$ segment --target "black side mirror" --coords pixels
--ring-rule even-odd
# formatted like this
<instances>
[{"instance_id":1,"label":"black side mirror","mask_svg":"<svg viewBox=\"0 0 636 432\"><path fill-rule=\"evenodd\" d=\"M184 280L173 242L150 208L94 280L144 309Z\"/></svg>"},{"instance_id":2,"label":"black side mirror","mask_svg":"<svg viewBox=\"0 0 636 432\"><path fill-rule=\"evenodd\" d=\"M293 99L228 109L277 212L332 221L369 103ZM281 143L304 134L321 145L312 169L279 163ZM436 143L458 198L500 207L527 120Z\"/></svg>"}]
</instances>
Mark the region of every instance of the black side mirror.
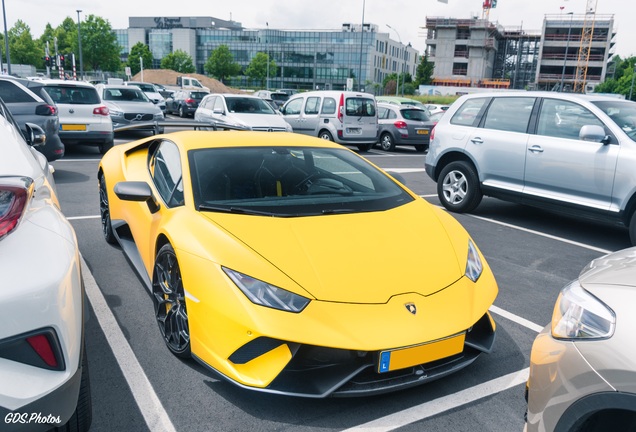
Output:
<instances>
[{"instance_id":1,"label":"black side mirror","mask_svg":"<svg viewBox=\"0 0 636 432\"><path fill-rule=\"evenodd\" d=\"M37 125L32 123L25 123L25 128L22 132L28 145L35 147L43 145L46 141L46 135L43 129Z\"/></svg>"}]
</instances>

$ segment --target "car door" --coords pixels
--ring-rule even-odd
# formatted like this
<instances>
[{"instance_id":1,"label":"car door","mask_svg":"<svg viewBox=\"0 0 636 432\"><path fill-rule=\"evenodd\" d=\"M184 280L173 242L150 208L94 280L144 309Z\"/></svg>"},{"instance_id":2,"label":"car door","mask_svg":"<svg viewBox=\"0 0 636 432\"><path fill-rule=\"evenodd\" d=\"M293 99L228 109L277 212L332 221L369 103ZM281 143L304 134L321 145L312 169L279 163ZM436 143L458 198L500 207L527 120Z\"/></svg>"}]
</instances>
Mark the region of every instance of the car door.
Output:
<instances>
[{"instance_id":1,"label":"car door","mask_svg":"<svg viewBox=\"0 0 636 432\"><path fill-rule=\"evenodd\" d=\"M521 193L523 189L524 172L528 135L527 131L536 97L517 97L496 97L491 100L478 128L470 129L464 137L466 141L466 152L471 155L476 165L483 187L516 192ZM488 99L470 99L471 105L462 111L457 111L451 120L464 121L469 125L481 110L483 104L488 103Z\"/></svg>"},{"instance_id":2,"label":"car door","mask_svg":"<svg viewBox=\"0 0 636 432\"><path fill-rule=\"evenodd\" d=\"M288 101L281 110L284 119L292 128L293 132L300 133L309 134L303 127L303 119L301 119L301 111L303 106L304 98L302 97L297 97Z\"/></svg>"},{"instance_id":3,"label":"car door","mask_svg":"<svg viewBox=\"0 0 636 432\"><path fill-rule=\"evenodd\" d=\"M345 98L345 106L343 120L343 138L351 140L373 140L377 138L378 130L378 121L376 109L376 104L374 99L360 95L350 96Z\"/></svg>"},{"instance_id":4,"label":"car door","mask_svg":"<svg viewBox=\"0 0 636 432\"><path fill-rule=\"evenodd\" d=\"M313 96L307 97L300 117L301 123L302 133L315 136L318 134L318 130L320 119L319 117L322 97Z\"/></svg>"},{"instance_id":5,"label":"car door","mask_svg":"<svg viewBox=\"0 0 636 432\"><path fill-rule=\"evenodd\" d=\"M587 108L577 103L555 98L545 98L542 103L537 122L536 134L530 136L527 144L524 194L543 199L550 199L583 206L607 210L610 206L616 166L620 146L616 142L607 144L581 140L578 135L583 125L597 125L609 130L599 118Z\"/></svg>"}]
</instances>

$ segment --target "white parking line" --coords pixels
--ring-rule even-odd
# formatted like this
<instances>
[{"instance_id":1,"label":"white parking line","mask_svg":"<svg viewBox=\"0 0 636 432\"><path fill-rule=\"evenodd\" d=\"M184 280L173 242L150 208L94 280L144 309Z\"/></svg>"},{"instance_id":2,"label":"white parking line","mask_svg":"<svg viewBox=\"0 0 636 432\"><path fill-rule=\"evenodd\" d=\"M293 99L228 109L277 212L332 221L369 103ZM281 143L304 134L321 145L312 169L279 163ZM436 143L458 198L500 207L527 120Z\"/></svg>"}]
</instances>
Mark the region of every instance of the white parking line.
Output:
<instances>
[{"instance_id":1,"label":"white parking line","mask_svg":"<svg viewBox=\"0 0 636 432\"><path fill-rule=\"evenodd\" d=\"M126 339L85 261L82 256L82 272L87 296L93 308L94 313L125 378L131 390L132 395L144 418L149 430L163 432L177 432L163 406Z\"/></svg>"},{"instance_id":2,"label":"white parking line","mask_svg":"<svg viewBox=\"0 0 636 432\"><path fill-rule=\"evenodd\" d=\"M399 428L431 417L503 391L524 383L528 380L529 368L526 368L519 371L511 373L464 390L418 405L343 431L344 432L380 432L391 431Z\"/></svg>"}]
</instances>

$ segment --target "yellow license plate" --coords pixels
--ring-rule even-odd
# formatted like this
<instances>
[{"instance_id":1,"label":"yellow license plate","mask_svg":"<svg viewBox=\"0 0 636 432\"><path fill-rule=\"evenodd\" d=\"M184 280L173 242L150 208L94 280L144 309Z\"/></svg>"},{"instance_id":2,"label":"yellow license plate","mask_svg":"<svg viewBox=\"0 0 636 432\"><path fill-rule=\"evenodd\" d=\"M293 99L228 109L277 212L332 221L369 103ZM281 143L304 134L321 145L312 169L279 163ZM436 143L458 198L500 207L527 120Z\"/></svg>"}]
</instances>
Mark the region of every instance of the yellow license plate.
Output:
<instances>
[{"instance_id":1,"label":"yellow license plate","mask_svg":"<svg viewBox=\"0 0 636 432\"><path fill-rule=\"evenodd\" d=\"M62 124L61 126L61 130L66 131L85 131L86 129L86 125L84 124Z\"/></svg>"},{"instance_id":2,"label":"yellow license plate","mask_svg":"<svg viewBox=\"0 0 636 432\"><path fill-rule=\"evenodd\" d=\"M378 367L378 372L381 373L402 369L437 360L457 354L462 352L464 346L465 332L445 339L424 344L380 352Z\"/></svg>"},{"instance_id":3,"label":"yellow license plate","mask_svg":"<svg viewBox=\"0 0 636 432\"><path fill-rule=\"evenodd\" d=\"M429 134L429 131L427 130L423 130L419 129L421 130L417 130L417 134Z\"/></svg>"}]
</instances>

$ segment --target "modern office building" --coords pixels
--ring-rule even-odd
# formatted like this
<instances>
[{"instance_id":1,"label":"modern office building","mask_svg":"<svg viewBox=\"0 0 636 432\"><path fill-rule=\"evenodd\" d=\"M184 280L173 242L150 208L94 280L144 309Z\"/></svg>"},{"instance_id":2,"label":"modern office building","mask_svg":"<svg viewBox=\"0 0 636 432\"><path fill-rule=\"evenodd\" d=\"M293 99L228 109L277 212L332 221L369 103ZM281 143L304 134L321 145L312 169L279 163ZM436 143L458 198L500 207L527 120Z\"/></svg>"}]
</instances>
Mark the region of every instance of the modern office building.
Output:
<instances>
[{"instance_id":1,"label":"modern office building","mask_svg":"<svg viewBox=\"0 0 636 432\"><path fill-rule=\"evenodd\" d=\"M560 90L590 91L597 84L604 81L615 34L613 27L613 16L561 14L545 16L542 31L528 31L521 28L505 28L501 25L477 18L463 19L432 17L426 17L427 43L426 55L434 64L433 84L439 86L485 88Z\"/></svg>"},{"instance_id":2,"label":"modern office building","mask_svg":"<svg viewBox=\"0 0 636 432\"><path fill-rule=\"evenodd\" d=\"M344 23L338 30L285 30L269 28L261 29L246 29L239 22L222 20L211 17L129 17L129 29L115 31L119 44L123 47L122 58L126 58L132 47L139 42L147 44L152 52L155 63L153 67L158 68L162 58L178 49L184 51L192 57L198 73L204 73L204 66L211 52L222 45L228 46L236 62L245 69L257 53L266 51L278 66L269 75L269 88L316 89L344 89L353 82L353 88L381 94L381 84L386 76L401 71L414 75L419 61L419 53L410 44L392 40L388 32L380 32L377 25ZM236 86L248 85L244 78L234 78L229 84Z\"/></svg>"}]
</instances>

